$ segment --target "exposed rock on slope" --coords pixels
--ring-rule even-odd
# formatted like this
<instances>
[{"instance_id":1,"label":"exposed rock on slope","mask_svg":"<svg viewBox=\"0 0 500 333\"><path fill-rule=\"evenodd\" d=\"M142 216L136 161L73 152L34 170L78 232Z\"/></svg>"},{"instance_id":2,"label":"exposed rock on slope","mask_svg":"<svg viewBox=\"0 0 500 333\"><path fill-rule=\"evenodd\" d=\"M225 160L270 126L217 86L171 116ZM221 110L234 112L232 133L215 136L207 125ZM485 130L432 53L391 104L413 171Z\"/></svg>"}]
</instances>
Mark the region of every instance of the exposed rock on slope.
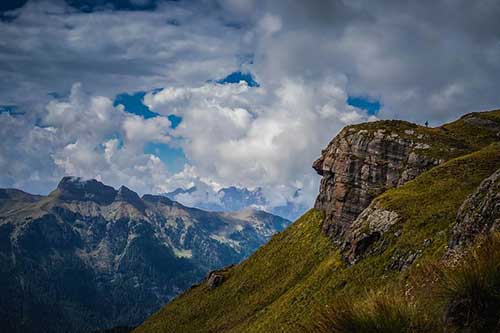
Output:
<instances>
[{"instance_id":1,"label":"exposed rock on slope","mask_svg":"<svg viewBox=\"0 0 500 333\"><path fill-rule=\"evenodd\" d=\"M452 237L450 244L450 249L456 249L469 244L473 241L476 236L480 235L484 235L492 231L500 231L500 169L499 169L482 182L475 192L463 203L457 215L457 221L452 231Z\"/></svg>"},{"instance_id":2,"label":"exposed rock on slope","mask_svg":"<svg viewBox=\"0 0 500 333\"><path fill-rule=\"evenodd\" d=\"M234 213L212 213L183 206L162 196L145 195L141 198L134 192L123 186L118 190L94 180L84 181L78 178L65 177L48 197L35 196L16 190L0 190L0 328L10 332L87 332L100 328L137 324L177 294L199 280L210 270L238 262L253 252L276 232L282 230L290 221L263 212L249 211Z\"/></svg>"},{"instance_id":3,"label":"exposed rock on slope","mask_svg":"<svg viewBox=\"0 0 500 333\"><path fill-rule=\"evenodd\" d=\"M390 227L397 223L401 218L397 213L380 207L376 203L372 203L369 207L365 209L349 227L342 248L344 252L344 257L350 264L354 264L359 260L369 253L374 250L371 246L376 242L382 238L383 234L389 231Z\"/></svg>"}]
</instances>

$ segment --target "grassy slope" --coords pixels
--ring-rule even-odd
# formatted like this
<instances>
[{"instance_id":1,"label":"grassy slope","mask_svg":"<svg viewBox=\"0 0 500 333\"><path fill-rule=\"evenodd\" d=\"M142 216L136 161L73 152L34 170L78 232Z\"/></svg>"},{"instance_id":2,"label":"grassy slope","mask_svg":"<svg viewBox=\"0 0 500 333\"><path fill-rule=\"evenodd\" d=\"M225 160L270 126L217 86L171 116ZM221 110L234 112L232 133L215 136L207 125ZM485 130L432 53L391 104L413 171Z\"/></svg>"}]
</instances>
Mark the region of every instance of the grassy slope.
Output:
<instances>
[{"instance_id":1,"label":"grassy slope","mask_svg":"<svg viewBox=\"0 0 500 333\"><path fill-rule=\"evenodd\" d=\"M482 180L500 167L500 144L496 143L471 154L451 160L425 173L398 189L391 190L377 198L382 206L398 212L403 218L403 222L396 224L384 238L386 244L378 255L369 257L350 267L343 266L338 252L320 232L321 214L317 211L311 210L283 232L279 234L247 260L225 272L227 279L221 286L211 291L203 285L195 287L178 298L147 320L136 332L302 332L313 324L321 312L339 296L363 297L367 291L382 287L403 285L413 269L401 273L386 268L392 257L421 249L422 255L413 266L417 266L427 260L441 256L448 240L450 227L454 222L457 209L463 201L479 184ZM398 228L403 232L400 237L393 236ZM423 246L426 239L432 240L429 246Z\"/></svg>"},{"instance_id":2,"label":"grassy slope","mask_svg":"<svg viewBox=\"0 0 500 333\"><path fill-rule=\"evenodd\" d=\"M316 320L316 314L321 311L339 295L359 295L367 290L402 282L411 274L411 269L401 274L386 268L393 256L401 256L420 249L424 252L419 262L438 257L443 253L448 237L448 233L458 207L465 198L478 185L481 180L500 166L498 146L491 146L481 152L453 160L423 175L399 189L390 191L378 198L382 206L396 211L407 221L392 228L402 230L401 236L396 238L393 231L384 237L385 245L380 255L368 258L353 267L344 267L337 252L320 232L321 217L319 212L310 211L289 228L277 236L248 260L226 272L227 280L220 288L210 291L203 286L193 288L152 317L136 331L141 332L203 332L302 331ZM495 140L496 133L470 125L463 118L439 128L427 128L404 122L388 121L358 125L357 128L375 129L384 128L401 134L409 128L433 142L433 150L426 152L446 159L476 150ZM500 110L473 114L477 117L500 122ZM424 248L423 244L428 238L433 242Z\"/></svg>"},{"instance_id":3,"label":"grassy slope","mask_svg":"<svg viewBox=\"0 0 500 333\"><path fill-rule=\"evenodd\" d=\"M230 329L265 314L266 308L292 289L314 270L321 261L336 257L328 239L320 233L321 214L316 211L310 211L283 232L273 237L271 241L243 263L229 270L226 274L227 279L222 286L210 291L203 285L194 288L181 296L164 309L149 319L145 325L136 331L140 332L178 332L221 331Z\"/></svg>"}]
</instances>

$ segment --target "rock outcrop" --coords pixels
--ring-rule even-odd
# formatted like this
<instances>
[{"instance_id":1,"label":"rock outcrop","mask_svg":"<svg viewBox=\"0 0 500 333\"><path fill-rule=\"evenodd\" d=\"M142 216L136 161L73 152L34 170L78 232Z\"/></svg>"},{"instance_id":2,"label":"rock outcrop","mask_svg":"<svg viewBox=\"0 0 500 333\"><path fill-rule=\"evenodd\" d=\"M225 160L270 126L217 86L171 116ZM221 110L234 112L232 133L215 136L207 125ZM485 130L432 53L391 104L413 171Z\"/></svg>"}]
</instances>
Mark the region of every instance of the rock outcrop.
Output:
<instances>
[{"instance_id":1,"label":"rock outcrop","mask_svg":"<svg viewBox=\"0 0 500 333\"><path fill-rule=\"evenodd\" d=\"M377 203L372 203L369 207L364 210L349 227L347 231L346 230L345 240L342 246L345 261L351 264L354 264L368 254L381 249L375 249L372 245L380 239L381 239L384 233L388 232L391 226L395 224L400 220L400 216L395 212L378 207Z\"/></svg>"},{"instance_id":2,"label":"rock outcrop","mask_svg":"<svg viewBox=\"0 0 500 333\"><path fill-rule=\"evenodd\" d=\"M456 223L452 231L452 237L449 244L450 250L455 250L471 243L479 235L485 235L492 231L500 231L500 169L499 169L482 182L475 192L469 196L461 206L457 214Z\"/></svg>"},{"instance_id":3,"label":"rock outcrop","mask_svg":"<svg viewBox=\"0 0 500 333\"><path fill-rule=\"evenodd\" d=\"M313 167L322 177L319 195L316 200L315 207L325 212L325 219L323 225L323 231L335 241L342 242L342 236L347 228L371 202L375 197L390 188L397 187L414 178L424 171L442 162L424 152L432 148L432 142L429 135L416 132L419 126L410 123L399 121L382 121L370 124L367 129L362 126L350 126L341 131L322 152L321 157L313 163Z\"/></svg>"},{"instance_id":4,"label":"rock outcrop","mask_svg":"<svg viewBox=\"0 0 500 333\"><path fill-rule=\"evenodd\" d=\"M212 271L214 272L210 272L207 279L206 284L209 289L213 289L216 288L222 284L224 280L224 275L220 274L216 271Z\"/></svg>"}]
</instances>

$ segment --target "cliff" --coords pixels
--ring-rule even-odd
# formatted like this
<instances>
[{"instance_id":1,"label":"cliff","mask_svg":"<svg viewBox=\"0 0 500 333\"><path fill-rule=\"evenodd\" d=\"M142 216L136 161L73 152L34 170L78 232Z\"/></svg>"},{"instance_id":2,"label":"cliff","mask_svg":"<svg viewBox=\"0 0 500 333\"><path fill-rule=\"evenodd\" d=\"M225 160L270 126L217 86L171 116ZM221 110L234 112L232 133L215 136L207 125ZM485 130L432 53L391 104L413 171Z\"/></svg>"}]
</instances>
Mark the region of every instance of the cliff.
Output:
<instances>
[{"instance_id":1,"label":"cliff","mask_svg":"<svg viewBox=\"0 0 500 333\"><path fill-rule=\"evenodd\" d=\"M313 167L322 177L320 191L315 204L315 208L325 211L325 220L323 224L323 231L334 239L342 235L345 230L370 203L374 198L390 188L399 186L412 179L427 169L438 164L443 161L424 154L423 151L433 148L428 142L432 142L429 134L417 134L417 130L422 133L422 128L403 122L380 122L371 125L377 127L369 130L359 126L347 127L339 133L322 153L320 158L314 162ZM383 127L392 127L400 131L388 130Z\"/></svg>"},{"instance_id":2,"label":"cliff","mask_svg":"<svg viewBox=\"0 0 500 333\"><path fill-rule=\"evenodd\" d=\"M429 128L402 121L382 121L345 127L322 152L320 158L314 162L313 167L322 177L319 194L314 207L325 212L325 217L322 227L324 232L338 243L342 242L345 231L374 198L391 188L399 187L429 169L451 158L479 149L489 143L500 139L500 121L494 117L495 113L471 113L454 122L437 128ZM473 133L477 140L470 137L467 133Z\"/></svg>"}]
</instances>

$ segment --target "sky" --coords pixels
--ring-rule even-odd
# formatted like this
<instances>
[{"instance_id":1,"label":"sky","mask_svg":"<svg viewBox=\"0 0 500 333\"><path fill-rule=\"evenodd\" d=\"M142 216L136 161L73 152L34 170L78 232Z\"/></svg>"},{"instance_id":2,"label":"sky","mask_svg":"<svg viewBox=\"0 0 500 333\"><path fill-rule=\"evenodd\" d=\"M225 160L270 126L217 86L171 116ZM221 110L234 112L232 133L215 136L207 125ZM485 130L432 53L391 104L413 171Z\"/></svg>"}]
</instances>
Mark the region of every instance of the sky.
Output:
<instances>
[{"instance_id":1,"label":"sky","mask_svg":"<svg viewBox=\"0 0 500 333\"><path fill-rule=\"evenodd\" d=\"M437 126L468 112L500 108L500 2L495 0L376 1L362 0L265 1L257 0L50 0L6 0L0 4L0 179L0 187L15 187L34 193L46 194L54 188L62 176L69 175L98 179L116 187L123 184L140 193L160 193L195 186L210 194L225 186L260 187L272 207L294 200L311 207L318 190L319 177L310 167L321 151L342 127L349 124L380 119L400 119Z\"/></svg>"}]
</instances>

